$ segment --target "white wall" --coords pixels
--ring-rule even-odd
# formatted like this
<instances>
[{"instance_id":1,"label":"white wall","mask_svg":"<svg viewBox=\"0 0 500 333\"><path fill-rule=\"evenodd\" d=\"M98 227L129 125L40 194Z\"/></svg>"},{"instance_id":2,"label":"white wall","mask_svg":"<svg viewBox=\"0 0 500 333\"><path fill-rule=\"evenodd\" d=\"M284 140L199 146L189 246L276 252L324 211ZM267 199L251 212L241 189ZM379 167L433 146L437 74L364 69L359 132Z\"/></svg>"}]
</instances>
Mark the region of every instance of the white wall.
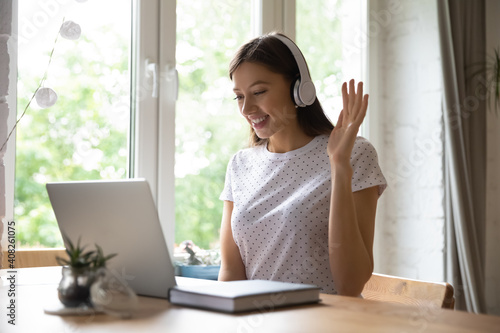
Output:
<instances>
[{"instance_id":1,"label":"white wall","mask_svg":"<svg viewBox=\"0 0 500 333\"><path fill-rule=\"evenodd\" d=\"M373 139L379 153L379 161L390 185L380 200L377 222L376 247L376 271L411 278L438 281L444 280L444 193L441 95L440 58L435 0L416 1L402 0L378 0L369 2L370 53L369 57L370 77L370 93L377 96L371 107L371 126L378 125L377 137Z\"/></svg>"},{"instance_id":2,"label":"white wall","mask_svg":"<svg viewBox=\"0 0 500 333\"><path fill-rule=\"evenodd\" d=\"M444 279L445 260L443 153L441 107L441 76L436 0L370 0L369 16L371 28L369 64L371 70L369 83L372 103L370 108L371 116L370 125L379 127L372 139L378 149L380 162L389 182L389 187L380 202L377 221L376 244L376 271L413 278L438 281ZM486 245L485 288L488 313L500 315L500 147L500 110L487 112L487 160ZM500 46L500 0L486 0L487 6L488 53Z\"/></svg>"}]
</instances>

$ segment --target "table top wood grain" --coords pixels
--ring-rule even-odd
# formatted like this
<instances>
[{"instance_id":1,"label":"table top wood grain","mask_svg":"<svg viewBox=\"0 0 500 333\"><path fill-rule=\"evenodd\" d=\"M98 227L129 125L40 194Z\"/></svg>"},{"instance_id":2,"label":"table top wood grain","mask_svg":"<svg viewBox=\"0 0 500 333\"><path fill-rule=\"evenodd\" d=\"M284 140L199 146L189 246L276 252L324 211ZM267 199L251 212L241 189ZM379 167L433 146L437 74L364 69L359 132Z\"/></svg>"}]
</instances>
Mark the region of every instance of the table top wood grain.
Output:
<instances>
[{"instance_id":1,"label":"table top wood grain","mask_svg":"<svg viewBox=\"0 0 500 333\"><path fill-rule=\"evenodd\" d=\"M479 332L500 332L500 317L494 316L473 314L460 311L393 304L350 297L321 294L321 302L317 304L274 309L270 308L239 314L227 314L172 305L165 299L146 297L139 297L139 306L131 319L122 319L105 314L93 314L81 316L61 316L45 314L43 309L52 302L57 302L57 285L61 276L61 267L45 267L16 269L15 298L8 297L10 286L7 280L9 270L0 270L0 314L0 332L184 332L321 332L430 332L434 333ZM10 299L14 299L16 308L16 326L8 324L7 306ZM189 284L208 283L202 280L179 278L178 284Z\"/></svg>"}]
</instances>

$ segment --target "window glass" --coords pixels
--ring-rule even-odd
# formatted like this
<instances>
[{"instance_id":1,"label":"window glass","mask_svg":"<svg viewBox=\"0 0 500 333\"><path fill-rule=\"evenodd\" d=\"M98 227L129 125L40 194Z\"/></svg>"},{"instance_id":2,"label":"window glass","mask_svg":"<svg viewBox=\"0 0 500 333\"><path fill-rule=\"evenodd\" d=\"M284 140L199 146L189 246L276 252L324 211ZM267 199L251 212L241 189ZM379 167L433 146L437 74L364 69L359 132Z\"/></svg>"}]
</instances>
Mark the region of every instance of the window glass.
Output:
<instances>
[{"instance_id":1,"label":"window glass","mask_svg":"<svg viewBox=\"0 0 500 333\"><path fill-rule=\"evenodd\" d=\"M176 156L175 173L176 179L175 194L176 212L175 241L178 245L185 240L191 240L198 246L205 249L217 247L222 211L222 203L218 198L223 188L226 169L229 158L239 149L246 145L249 132L248 127L239 113L232 89L232 84L228 76L228 68L230 60L238 47L251 37L250 2L246 0L216 1L194 0L194 1L177 1L177 38L176 53L177 69L179 73L179 97L176 107Z\"/></svg>"},{"instance_id":2,"label":"window glass","mask_svg":"<svg viewBox=\"0 0 500 333\"><path fill-rule=\"evenodd\" d=\"M353 78L357 81L363 80L363 62L365 58L366 46L366 36L363 32L363 0L296 0L296 40L306 59L317 90L317 96L331 121L335 124L342 108L341 89L342 83Z\"/></svg>"},{"instance_id":3,"label":"window glass","mask_svg":"<svg viewBox=\"0 0 500 333\"><path fill-rule=\"evenodd\" d=\"M33 246L54 247L63 245L45 187L46 182L72 180L124 178L128 176L130 109L130 84L131 2L123 0L52 2L32 0L19 1L18 86L18 118L23 113L45 72L48 68L44 87L52 88L58 95L57 103L50 108L41 109L34 100L17 126L14 216L18 226L17 239L21 246ZM63 19L81 25L81 36L76 41L59 37L54 43ZM54 46L53 56L48 66L51 51Z\"/></svg>"}]
</instances>

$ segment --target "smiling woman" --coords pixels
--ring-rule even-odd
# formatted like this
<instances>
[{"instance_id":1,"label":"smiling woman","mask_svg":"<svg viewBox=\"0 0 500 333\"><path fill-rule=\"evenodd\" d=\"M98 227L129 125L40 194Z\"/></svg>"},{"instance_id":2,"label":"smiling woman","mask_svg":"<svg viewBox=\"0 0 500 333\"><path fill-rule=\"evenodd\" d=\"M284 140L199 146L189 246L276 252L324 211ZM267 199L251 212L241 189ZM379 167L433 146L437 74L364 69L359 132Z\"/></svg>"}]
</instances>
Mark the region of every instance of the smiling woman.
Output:
<instances>
[{"instance_id":1,"label":"smiling woman","mask_svg":"<svg viewBox=\"0 0 500 333\"><path fill-rule=\"evenodd\" d=\"M386 181L379 166L375 149L366 139L356 136L368 108L368 96L363 91L363 83L352 80L342 85L343 109L334 128L331 124L314 94L309 98L303 99L301 87L310 82L305 61L297 45L281 33L269 33L255 38L240 47L231 63L230 71L240 111L251 127L255 145L235 153L228 164L224 189L220 197L224 202L224 213L221 226L221 267L218 280L260 279L315 284L325 293L358 296L373 270L373 237L377 200L386 187Z\"/></svg>"}]
</instances>

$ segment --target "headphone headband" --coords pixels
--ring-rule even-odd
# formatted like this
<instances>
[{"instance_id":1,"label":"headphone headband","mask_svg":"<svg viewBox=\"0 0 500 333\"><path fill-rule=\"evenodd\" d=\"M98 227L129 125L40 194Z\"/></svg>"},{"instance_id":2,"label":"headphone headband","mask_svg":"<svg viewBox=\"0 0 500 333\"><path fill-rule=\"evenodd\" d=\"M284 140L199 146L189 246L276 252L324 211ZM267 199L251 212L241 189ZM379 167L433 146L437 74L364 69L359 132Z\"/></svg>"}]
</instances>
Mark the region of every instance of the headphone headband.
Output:
<instances>
[{"instance_id":1,"label":"headphone headband","mask_svg":"<svg viewBox=\"0 0 500 333\"><path fill-rule=\"evenodd\" d=\"M302 53L295 43L290 39L282 35L278 34L272 35L277 38L286 45L291 52L294 57L296 62L299 69L300 78L295 81L293 88L293 95L296 105L300 107L304 107L313 104L316 98L316 92L315 87L310 77L306 62L304 57Z\"/></svg>"}]
</instances>

